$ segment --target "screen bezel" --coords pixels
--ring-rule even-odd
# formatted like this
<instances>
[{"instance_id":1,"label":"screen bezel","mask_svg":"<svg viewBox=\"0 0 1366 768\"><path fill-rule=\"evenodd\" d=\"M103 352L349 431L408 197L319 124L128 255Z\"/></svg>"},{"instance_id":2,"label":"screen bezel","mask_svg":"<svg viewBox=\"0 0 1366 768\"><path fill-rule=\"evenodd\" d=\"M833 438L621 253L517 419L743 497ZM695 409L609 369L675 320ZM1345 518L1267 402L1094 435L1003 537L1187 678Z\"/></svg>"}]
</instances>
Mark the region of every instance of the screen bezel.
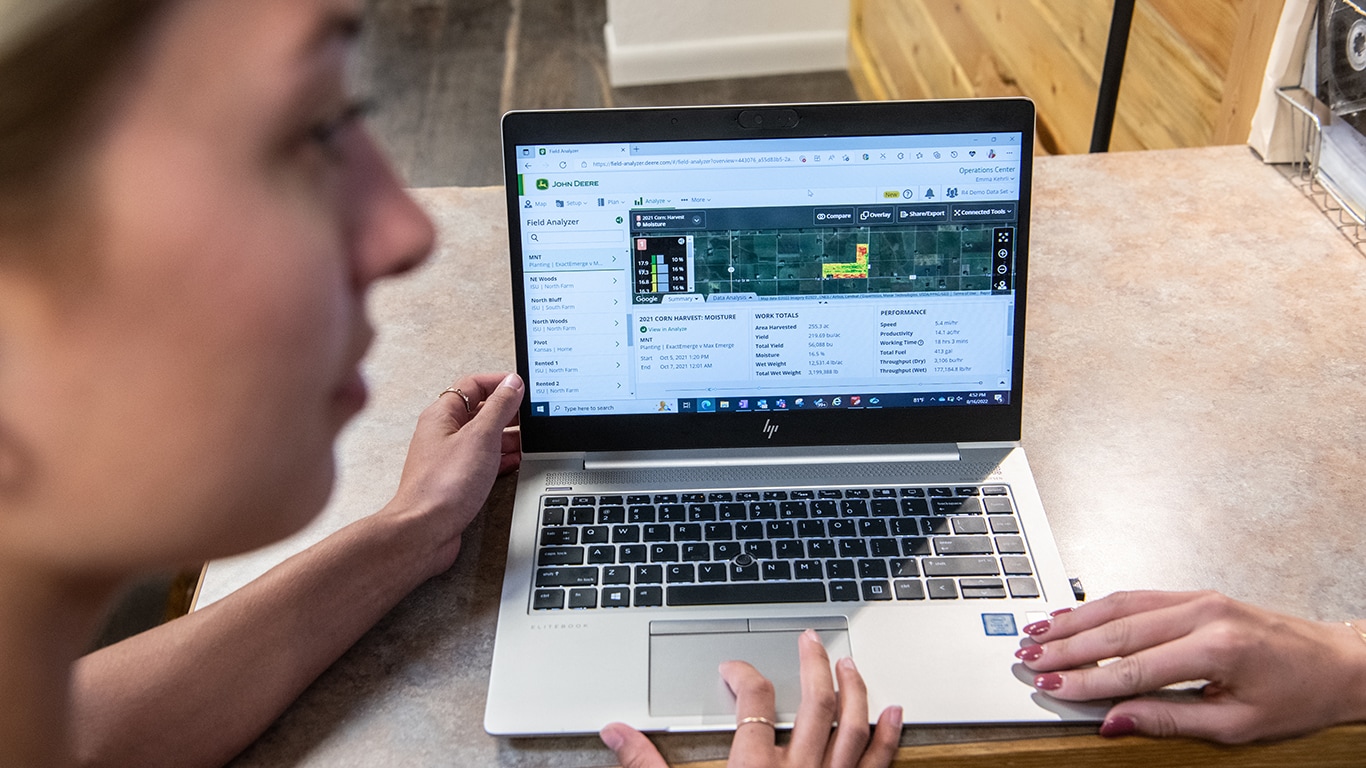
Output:
<instances>
[{"instance_id":1,"label":"screen bezel","mask_svg":"<svg viewBox=\"0 0 1366 768\"><path fill-rule=\"evenodd\" d=\"M522 447L526 453L802 446L834 446L1019 441L1021 427L1030 204L1035 112L1033 102L1023 97L981 100L754 105L744 106L508 112L501 120L518 374L529 381L523 258L517 183L516 146L523 145L671 141L1016 132L1022 136L1014 268L1015 295L1011 395L1007 405L931 406L862 409L566 416L533 416L529 397L522 403L520 415ZM794 110L797 124L773 128L744 127L750 110Z\"/></svg>"}]
</instances>

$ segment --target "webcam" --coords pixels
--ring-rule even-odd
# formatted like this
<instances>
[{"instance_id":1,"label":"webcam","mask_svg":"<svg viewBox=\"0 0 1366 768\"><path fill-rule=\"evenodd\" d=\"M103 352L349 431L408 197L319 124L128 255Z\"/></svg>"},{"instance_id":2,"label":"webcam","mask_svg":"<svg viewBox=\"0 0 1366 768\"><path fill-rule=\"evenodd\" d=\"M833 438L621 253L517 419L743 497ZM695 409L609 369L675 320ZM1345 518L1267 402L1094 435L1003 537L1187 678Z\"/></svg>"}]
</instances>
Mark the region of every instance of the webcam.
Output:
<instances>
[{"instance_id":1,"label":"webcam","mask_svg":"<svg viewBox=\"0 0 1366 768\"><path fill-rule=\"evenodd\" d=\"M795 109L787 108L776 108L772 109L751 109L741 111L738 118L739 125L743 128L750 129L787 129L795 127L800 119Z\"/></svg>"}]
</instances>

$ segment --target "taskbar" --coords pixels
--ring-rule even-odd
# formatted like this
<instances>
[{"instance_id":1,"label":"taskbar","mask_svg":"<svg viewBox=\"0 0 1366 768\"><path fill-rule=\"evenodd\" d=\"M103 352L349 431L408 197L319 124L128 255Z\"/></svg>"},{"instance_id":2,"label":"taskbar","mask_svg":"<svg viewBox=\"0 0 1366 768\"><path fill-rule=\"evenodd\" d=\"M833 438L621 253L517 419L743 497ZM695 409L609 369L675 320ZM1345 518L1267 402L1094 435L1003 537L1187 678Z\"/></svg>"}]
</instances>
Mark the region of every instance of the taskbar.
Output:
<instances>
[{"instance_id":1,"label":"taskbar","mask_svg":"<svg viewBox=\"0 0 1366 768\"><path fill-rule=\"evenodd\" d=\"M1010 391L966 391L860 394L838 393L826 394L711 396L669 399L645 402L629 401L585 401L565 402L535 401L531 403L532 416L609 415L640 414L783 412L822 410L852 410L918 407L951 406L1010 405Z\"/></svg>"}]
</instances>

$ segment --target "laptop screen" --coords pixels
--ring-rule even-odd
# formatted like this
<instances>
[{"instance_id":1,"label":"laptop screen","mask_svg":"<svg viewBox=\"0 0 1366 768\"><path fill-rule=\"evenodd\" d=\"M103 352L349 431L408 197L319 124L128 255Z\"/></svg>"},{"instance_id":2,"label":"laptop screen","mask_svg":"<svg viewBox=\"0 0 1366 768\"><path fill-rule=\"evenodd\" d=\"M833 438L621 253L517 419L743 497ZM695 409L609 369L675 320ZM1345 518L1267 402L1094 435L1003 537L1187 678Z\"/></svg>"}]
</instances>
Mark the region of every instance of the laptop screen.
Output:
<instances>
[{"instance_id":1,"label":"laptop screen","mask_svg":"<svg viewBox=\"0 0 1366 768\"><path fill-rule=\"evenodd\" d=\"M588 141L548 134L505 137L514 172L508 178L520 365L529 389L523 424L623 416L648 428L682 424L725 432L729 415L778 416L826 412L814 419L834 424L876 413L926 421L901 411L991 409L1017 412L1017 322L1023 315L1018 287L1031 132L966 123L957 130L803 136L759 131L739 137L678 138L628 134ZM729 130L745 122L731 110ZM783 116L782 108L762 108L758 113ZM829 105L856 113L862 105ZM814 107L792 108L806 118Z\"/></svg>"}]
</instances>

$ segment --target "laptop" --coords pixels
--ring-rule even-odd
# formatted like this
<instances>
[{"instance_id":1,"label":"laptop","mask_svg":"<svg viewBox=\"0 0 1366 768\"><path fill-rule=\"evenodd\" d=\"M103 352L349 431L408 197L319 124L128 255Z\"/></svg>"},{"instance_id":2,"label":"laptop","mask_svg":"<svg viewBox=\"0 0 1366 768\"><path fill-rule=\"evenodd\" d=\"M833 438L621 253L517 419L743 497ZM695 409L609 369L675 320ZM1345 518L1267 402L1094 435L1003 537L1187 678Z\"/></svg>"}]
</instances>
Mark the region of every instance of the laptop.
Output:
<instances>
[{"instance_id":1,"label":"laptop","mask_svg":"<svg viewBox=\"0 0 1366 768\"><path fill-rule=\"evenodd\" d=\"M502 123L518 370L528 387L520 415L523 446L485 715L485 730L502 735L591 733L616 720L650 732L733 729L735 704L715 670L721 661L744 658L775 682L781 723L790 726L798 703L797 636L814 628L834 660L851 655L867 680L871 716L899 703L909 725L1099 721L1104 710L1040 696L1027 669L1011 663L1026 624L1075 603L1020 442L1034 109L1027 99L511 112Z\"/></svg>"}]
</instances>

